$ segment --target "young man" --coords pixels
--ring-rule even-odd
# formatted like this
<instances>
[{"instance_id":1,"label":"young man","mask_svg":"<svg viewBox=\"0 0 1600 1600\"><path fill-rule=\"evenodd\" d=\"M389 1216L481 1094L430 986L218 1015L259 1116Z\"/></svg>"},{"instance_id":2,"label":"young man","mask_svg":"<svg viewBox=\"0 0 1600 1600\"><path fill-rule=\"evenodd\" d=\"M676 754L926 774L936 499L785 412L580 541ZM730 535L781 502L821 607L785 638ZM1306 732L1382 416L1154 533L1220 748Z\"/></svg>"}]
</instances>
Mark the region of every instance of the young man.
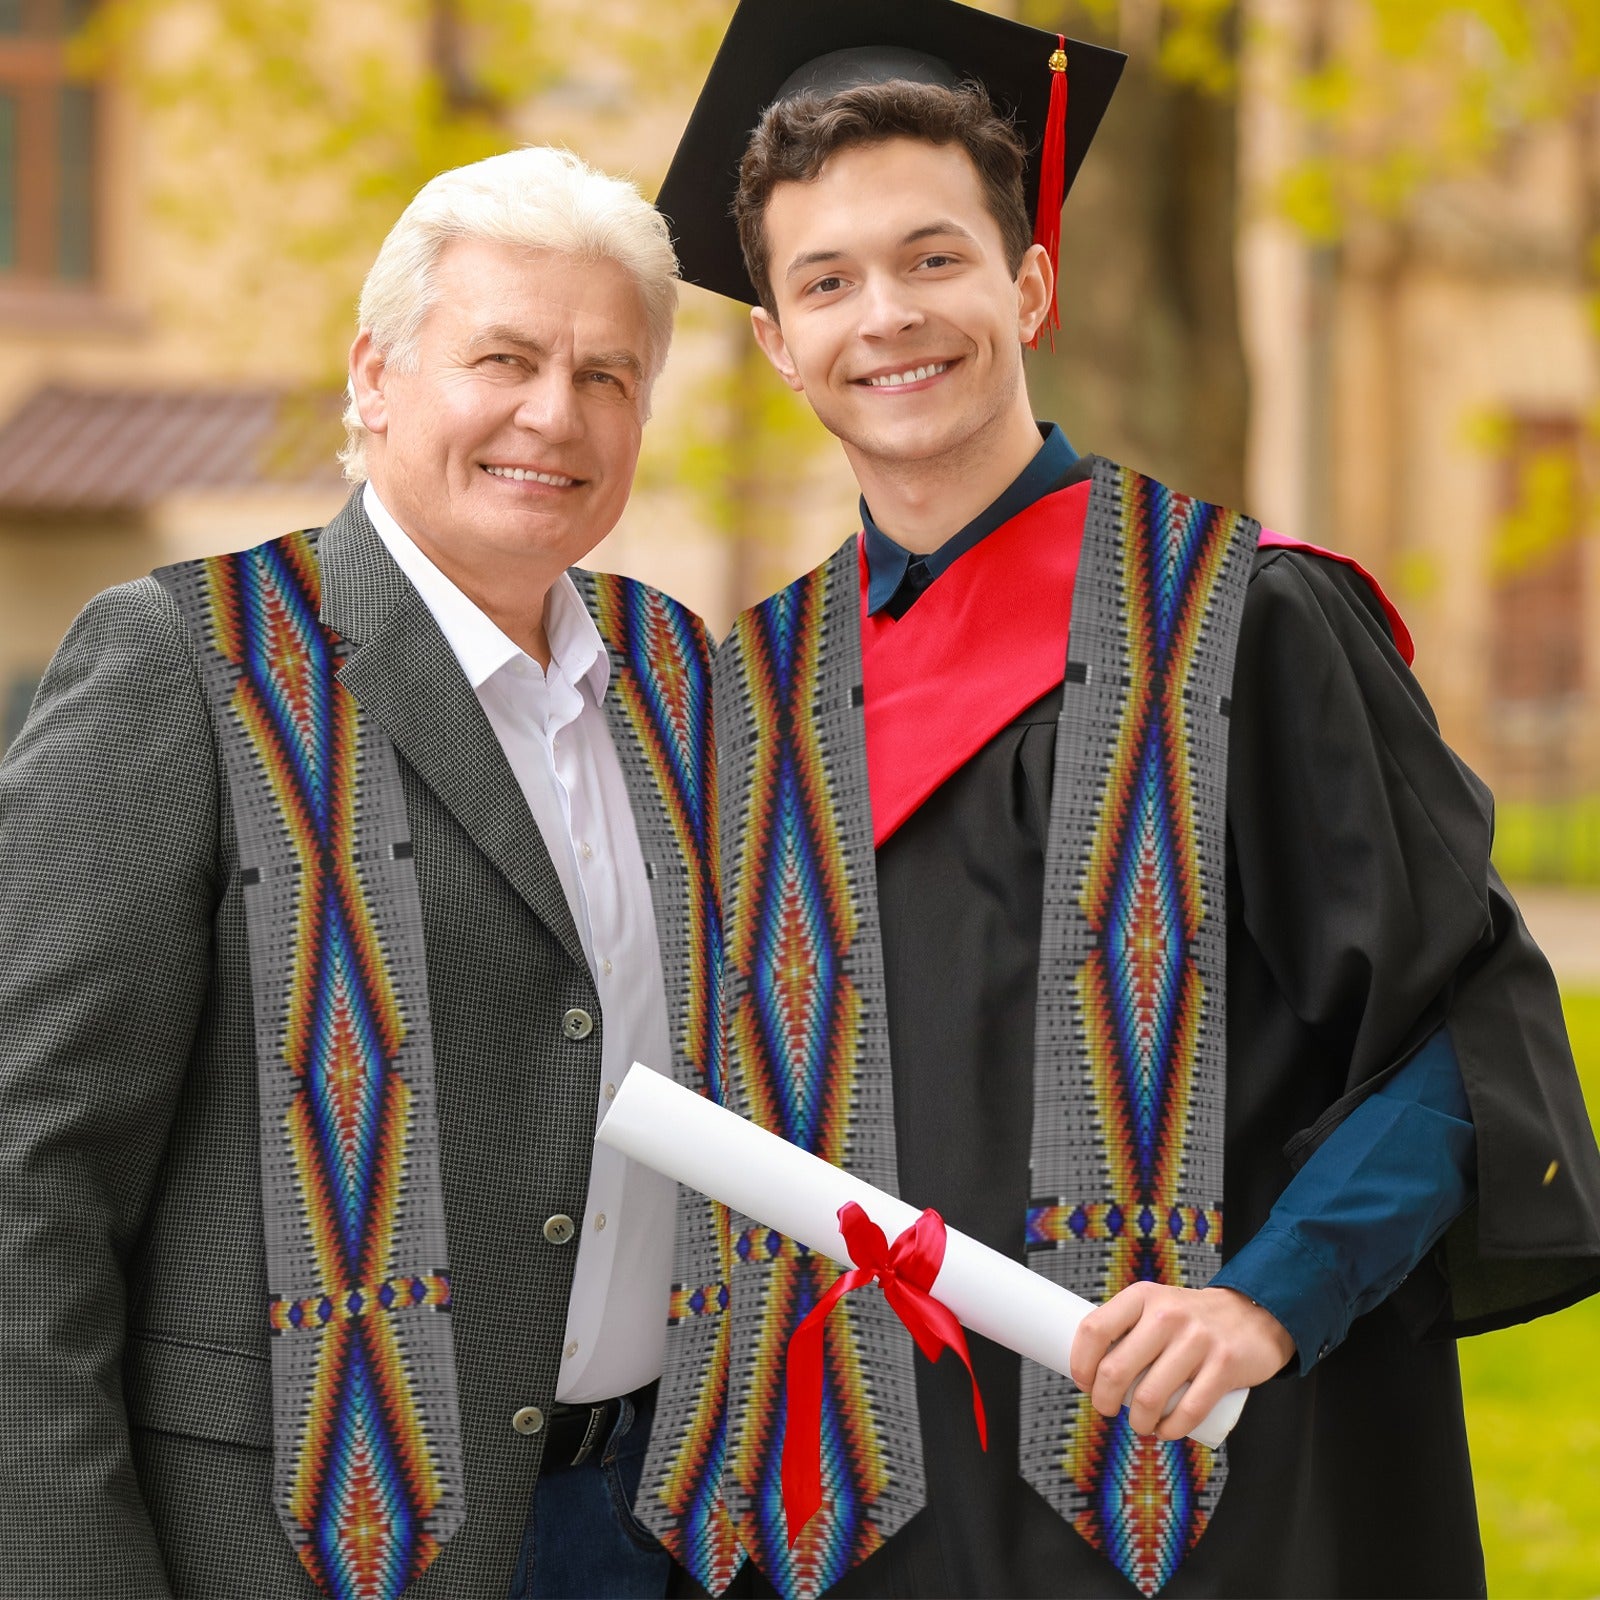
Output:
<instances>
[{"instance_id":1,"label":"young man","mask_svg":"<svg viewBox=\"0 0 1600 1600\"><path fill-rule=\"evenodd\" d=\"M731 1379L720 1489L739 1542L779 1592L884 1595L1482 1593L1483 1577L1452 1335L1568 1304L1600 1281L1600 1170L1548 971L1489 864L1490 797L1440 741L1398 619L1361 572L1103 461L1084 460L1029 408L1021 354L1051 314L1054 266L1024 198L1038 191L1042 237L1110 93L1119 59L937 0L861 0L781 8L744 0L658 202L675 224L687 278L748 301L762 350L841 442L862 489L862 527L826 565L739 619L716 664L724 837L730 1104L1105 1305L1079 1329L1067 1381L974 1340L990 1433L981 1451L960 1366L918 1362L881 1298L858 1294L836 1315L824 1400L824 1509L795 1537L779 1496L784 1340L834 1272L769 1235L738 1239L729 1282ZM678 1406L658 1427L641 1506L684 1560L701 1558L707 1519ZM1225 1391L1252 1389L1228 1448L1214 1456L1183 1436ZM737 170L738 257L714 174Z\"/></svg>"},{"instance_id":2,"label":"young man","mask_svg":"<svg viewBox=\"0 0 1600 1600\"><path fill-rule=\"evenodd\" d=\"M523 149L439 176L406 208L368 275L350 367L349 503L327 528L169 570L93 599L68 635L0 772L0 1265L21 1290L0 1322L0 1377L11 1413L0 1455L0 1592L43 1597L302 1597L662 1595L670 1560L629 1512L661 1365L675 1229L673 1187L592 1147L596 1116L635 1055L693 1076L707 1058L716 903L709 856L709 655L699 622L656 591L572 567L611 529L628 499L650 397L672 334L677 268L661 219L633 188L553 149Z\"/></svg>"}]
</instances>

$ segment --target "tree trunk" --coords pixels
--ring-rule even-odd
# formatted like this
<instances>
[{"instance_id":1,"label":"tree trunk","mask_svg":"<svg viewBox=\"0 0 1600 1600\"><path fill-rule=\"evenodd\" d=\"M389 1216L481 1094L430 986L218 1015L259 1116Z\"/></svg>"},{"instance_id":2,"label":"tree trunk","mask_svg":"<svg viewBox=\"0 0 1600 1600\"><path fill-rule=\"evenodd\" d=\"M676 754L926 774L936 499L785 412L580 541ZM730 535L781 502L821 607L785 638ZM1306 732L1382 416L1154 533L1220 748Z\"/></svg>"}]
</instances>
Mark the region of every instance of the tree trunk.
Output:
<instances>
[{"instance_id":1,"label":"tree trunk","mask_svg":"<svg viewBox=\"0 0 1600 1600\"><path fill-rule=\"evenodd\" d=\"M1163 80L1147 50L1128 67L1064 211L1060 295L1062 326L1051 354L1046 340L1028 362L1036 414L1059 421L1078 450L1100 453L1206 499L1243 509L1248 381L1238 322L1234 249L1236 218L1235 101Z\"/></svg>"}]
</instances>

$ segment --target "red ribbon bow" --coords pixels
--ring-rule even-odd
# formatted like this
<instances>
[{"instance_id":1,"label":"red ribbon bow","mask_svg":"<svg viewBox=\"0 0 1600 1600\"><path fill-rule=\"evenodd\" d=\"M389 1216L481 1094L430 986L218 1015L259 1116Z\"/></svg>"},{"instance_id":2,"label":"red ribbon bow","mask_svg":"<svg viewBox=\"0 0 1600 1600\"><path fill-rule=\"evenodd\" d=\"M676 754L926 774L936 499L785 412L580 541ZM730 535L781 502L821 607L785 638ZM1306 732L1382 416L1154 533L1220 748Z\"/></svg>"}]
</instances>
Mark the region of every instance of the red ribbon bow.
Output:
<instances>
[{"instance_id":1,"label":"red ribbon bow","mask_svg":"<svg viewBox=\"0 0 1600 1600\"><path fill-rule=\"evenodd\" d=\"M837 1214L853 1268L840 1276L795 1329L788 1344L786 1368L787 1414L781 1466L782 1490L791 1547L821 1504L821 1413L823 1389L824 1325L828 1314L843 1295L876 1279L881 1283L887 1300L928 1360L936 1360L945 1348L956 1351L972 1379L974 1415L982 1448L987 1449L986 1417L963 1331L955 1315L929 1292L945 1257L946 1228L938 1212L929 1208L889 1246L883 1232L857 1203L848 1201Z\"/></svg>"}]
</instances>

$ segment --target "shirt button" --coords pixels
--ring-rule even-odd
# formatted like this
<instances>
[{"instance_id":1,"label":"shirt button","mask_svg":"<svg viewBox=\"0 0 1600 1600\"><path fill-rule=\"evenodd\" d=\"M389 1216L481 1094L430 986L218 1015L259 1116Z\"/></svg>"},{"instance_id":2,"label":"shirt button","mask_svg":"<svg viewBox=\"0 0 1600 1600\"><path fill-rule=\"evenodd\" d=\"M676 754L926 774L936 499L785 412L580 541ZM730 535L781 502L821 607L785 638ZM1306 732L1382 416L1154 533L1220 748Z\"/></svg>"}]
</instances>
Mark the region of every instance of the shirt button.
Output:
<instances>
[{"instance_id":1,"label":"shirt button","mask_svg":"<svg viewBox=\"0 0 1600 1600\"><path fill-rule=\"evenodd\" d=\"M615 1099L617 1092L616 1084L608 1083L604 1087L604 1097L609 1102Z\"/></svg>"},{"instance_id":2,"label":"shirt button","mask_svg":"<svg viewBox=\"0 0 1600 1600\"><path fill-rule=\"evenodd\" d=\"M602 970L605 975L611 975L614 970L613 964L608 958L602 961Z\"/></svg>"},{"instance_id":3,"label":"shirt button","mask_svg":"<svg viewBox=\"0 0 1600 1600\"><path fill-rule=\"evenodd\" d=\"M593 1030L593 1019L587 1011L575 1007L565 1012L562 1019L562 1031L568 1040L579 1041L585 1039Z\"/></svg>"},{"instance_id":4,"label":"shirt button","mask_svg":"<svg viewBox=\"0 0 1600 1600\"><path fill-rule=\"evenodd\" d=\"M603 1231L607 1224L607 1217L605 1213L598 1213L595 1218L594 1224L596 1231Z\"/></svg>"},{"instance_id":5,"label":"shirt button","mask_svg":"<svg viewBox=\"0 0 1600 1600\"><path fill-rule=\"evenodd\" d=\"M573 1239L575 1232L575 1226L571 1218L565 1214L558 1213L548 1218L543 1227L544 1237L553 1245L564 1245Z\"/></svg>"},{"instance_id":6,"label":"shirt button","mask_svg":"<svg viewBox=\"0 0 1600 1600\"><path fill-rule=\"evenodd\" d=\"M530 1436L538 1433L544 1427L545 1419L543 1411L538 1406L526 1406L516 1411L511 1420L514 1430L521 1434Z\"/></svg>"},{"instance_id":7,"label":"shirt button","mask_svg":"<svg viewBox=\"0 0 1600 1600\"><path fill-rule=\"evenodd\" d=\"M564 1357L569 1360L576 1356L579 1346L578 1341L570 1341L566 1346L564 1352Z\"/></svg>"},{"instance_id":8,"label":"shirt button","mask_svg":"<svg viewBox=\"0 0 1600 1600\"><path fill-rule=\"evenodd\" d=\"M581 844L581 852L584 859L591 859L594 853L592 845L586 841Z\"/></svg>"}]
</instances>

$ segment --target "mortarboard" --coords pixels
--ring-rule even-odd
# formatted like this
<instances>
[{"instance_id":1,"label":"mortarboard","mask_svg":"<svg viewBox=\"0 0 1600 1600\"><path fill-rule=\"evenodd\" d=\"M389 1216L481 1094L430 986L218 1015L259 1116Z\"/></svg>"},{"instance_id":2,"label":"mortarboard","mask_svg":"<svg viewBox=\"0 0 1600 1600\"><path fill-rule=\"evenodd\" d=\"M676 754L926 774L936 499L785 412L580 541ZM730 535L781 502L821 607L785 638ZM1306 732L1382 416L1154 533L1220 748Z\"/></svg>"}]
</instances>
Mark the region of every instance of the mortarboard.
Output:
<instances>
[{"instance_id":1,"label":"mortarboard","mask_svg":"<svg viewBox=\"0 0 1600 1600\"><path fill-rule=\"evenodd\" d=\"M972 79L983 85L1000 116L1010 116L1027 153L1024 199L1054 266L1057 257L1060 206L1108 105L1126 58L1119 52L1052 34L948 0L740 0L656 201L673 229L685 281L754 305L757 296L747 274L731 209L747 141L768 106L807 89L825 93L897 78L952 85Z\"/></svg>"}]
</instances>

